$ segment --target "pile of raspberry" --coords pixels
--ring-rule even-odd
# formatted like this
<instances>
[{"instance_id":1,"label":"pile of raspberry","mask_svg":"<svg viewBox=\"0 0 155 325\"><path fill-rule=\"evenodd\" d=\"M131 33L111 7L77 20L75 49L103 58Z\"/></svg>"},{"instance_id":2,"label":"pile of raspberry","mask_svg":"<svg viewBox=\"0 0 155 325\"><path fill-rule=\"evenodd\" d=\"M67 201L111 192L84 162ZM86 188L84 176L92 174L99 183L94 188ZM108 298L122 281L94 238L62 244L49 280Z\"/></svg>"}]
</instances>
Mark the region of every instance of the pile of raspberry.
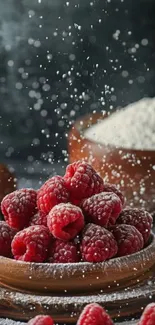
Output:
<instances>
[{"instance_id":1,"label":"pile of raspberry","mask_svg":"<svg viewBox=\"0 0 155 325\"><path fill-rule=\"evenodd\" d=\"M125 199L121 191L113 184L104 183L104 181L91 165L84 161L78 161L67 166L64 177L58 176L54 176L46 181L41 188L36 191L33 189L23 189L17 190L6 196L1 203L1 210L4 216L4 221L0 221L0 255L28 262L44 263L43 262L53 263L102 262L111 258L133 254L141 250L148 242L150 235L152 224L152 218L150 214L142 209L132 208L125 206Z\"/></svg>"},{"instance_id":2,"label":"pile of raspberry","mask_svg":"<svg viewBox=\"0 0 155 325\"><path fill-rule=\"evenodd\" d=\"M110 316L105 310L103 307L96 303L93 303L86 305L79 317L78 322L77 320L77 325L114 325L114 324ZM139 322L137 322L137 325L154 325L155 323L155 303L150 303L144 310ZM44 315L46 316L39 315L32 319L28 322L28 325L54 325L54 323L53 319L49 316Z\"/></svg>"}]
</instances>

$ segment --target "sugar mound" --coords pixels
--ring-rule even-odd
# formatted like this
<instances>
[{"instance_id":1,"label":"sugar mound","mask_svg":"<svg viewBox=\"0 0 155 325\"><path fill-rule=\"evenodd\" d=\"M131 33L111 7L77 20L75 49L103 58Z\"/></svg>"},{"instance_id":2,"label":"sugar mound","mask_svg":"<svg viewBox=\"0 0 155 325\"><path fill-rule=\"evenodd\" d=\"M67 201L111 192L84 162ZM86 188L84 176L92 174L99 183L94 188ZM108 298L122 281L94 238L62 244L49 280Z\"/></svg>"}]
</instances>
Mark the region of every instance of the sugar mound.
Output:
<instances>
[{"instance_id":1,"label":"sugar mound","mask_svg":"<svg viewBox=\"0 0 155 325\"><path fill-rule=\"evenodd\" d=\"M85 137L91 140L98 142L102 144L131 149L150 150L155 150L155 98L145 98L131 104L120 110L112 114L107 118L98 122L98 123L87 129L85 133Z\"/></svg>"}]
</instances>

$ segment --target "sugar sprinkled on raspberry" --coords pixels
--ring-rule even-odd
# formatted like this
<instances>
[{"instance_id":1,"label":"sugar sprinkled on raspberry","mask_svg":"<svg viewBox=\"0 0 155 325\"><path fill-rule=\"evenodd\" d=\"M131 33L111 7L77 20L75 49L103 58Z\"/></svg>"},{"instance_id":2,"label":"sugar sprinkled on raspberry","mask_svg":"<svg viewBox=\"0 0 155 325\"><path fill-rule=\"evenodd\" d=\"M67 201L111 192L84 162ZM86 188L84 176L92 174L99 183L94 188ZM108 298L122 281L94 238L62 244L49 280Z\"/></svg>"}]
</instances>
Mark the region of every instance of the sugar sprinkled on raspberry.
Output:
<instances>
[{"instance_id":1,"label":"sugar sprinkled on raspberry","mask_svg":"<svg viewBox=\"0 0 155 325\"><path fill-rule=\"evenodd\" d=\"M111 258L117 254L117 244L115 239L111 232L108 231L108 230L97 225L92 224L88 224L85 228L82 235L82 239L80 249L81 249L82 257L83 260L89 262L102 262L106 260Z\"/></svg>"},{"instance_id":2,"label":"sugar sprinkled on raspberry","mask_svg":"<svg viewBox=\"0 0 155 325\"><path fill-rule=\"evenodd\" d=\"M81 209L80 208L69 203L63 204L65 203L61 203L53 208L50 212L47 218L47 224L50 231L55 238L64 240L68 241L72 239L83 229L84 225L84 217Z\"/></svg>"},{"instance_id":3,"label":"sugar sprinkled on raspberry","mask_svg":"<svg viewBox=\"0 0 155 325\"><path fill-rule=\"evenodd\" d=\"M141 233L133 226L128 225L124 224L119 225L113 226L112 230L111 228L112 233L114 236L118 246L118 251L117 256L121 256L130 255L139 251L143 248L144 244L143 237Z\"/></svg>"},{"instance_id":4,"label":"sugar sprinkled on raspberry","mask_svg":"<svg viewBox=\"0 0 155 325\"><path fill-rule=\"evenodd\" d=\"M32 216L31 220L30 218L29 226L36 225L42 225L47 227L47 214L40 211L39 211L33 216Z\"/></svg>"},{"instance_id":5,"label":"sugar sprinkled on raspberry","mask_svg":"<svg viewBox=\"0 0 155 325\"><path fill-rule=\"evenodd\" d=\"M16 234L12 242L12 252L16 260L20 260L28 262L42 262L46 260L50 243L51 237L48 228L44 226L31 226L27 228L22 230Z\"/></svg>"},{"instance_id":6,"label":"sugar sprinkled on raspberry","mask_svg":"<svg viewBox=\"0 0 155 325\"><path fill-rule=\"evenodd\" d=\"M83 200L81 207L86 217L88 222L91 222L97 224L101 226L107 227L108 224L115 224L116 221L119 215L122 210L122 204L120 199L115 193L111 192L103 192L99 194L97 194L87 199Z\"/></svg>"},{"instance_id":7,"label":"sugar sprinkled on raspberry","mask_svg":"<svg viewBox=\"0 0 155 325\"><path fill-rule=\"evenodd\" d=\"M39 315L29 321L28 324L29 325L52 325L54 324L53 319L49 316Z\"/></svg>"},{"instance_id":8,"label":"sugar sprinkled on raspberry","mask_svg":"<svg viewBox=\"0 0 155 325\"><path fill-rule=\"evenodd\" d=\"M155 303L150 303L152 304L148 304L146 308L145 308L138 324L139 325L154 325L155 323Z\"/></svg>"},{"instance_id":9,"label":"sugar sprinkled on raspberry","mask_svg":"<svg viewBox=\"0 0 155 325\"><path fill-rule=\"evenodd\" d=\"M49 256L48 261L51 263L75 263L79 261L79 256L77 246L73 241L67 242L61 241L63 240L56 239L51 245L49 252Z\"/></svg>"},{"instance_id":10,"label":"sugar sprinkled on raspberry","mask_svg":"<svg viewBox=\"0 0 155 325\"><path fill-rule=\"evenodd\" d=\"M98 193L102 192L104 187L103 180L97 173L93 168L93 167L86 162L82 161L78 161L67 166L66 171L64 178L67 187L71 194L71 198L76 199L81 199L86 198Z\"/></svg>"},{"instance_id":11,"label":"sugar sprinkled on raspberry","mask_svg":"<svg viewBox=\"0 0 155 325\"><path fill-rule=\"evenodd\" d=\"M0 221L0 255L3 256L7 257L11 257L11 244L12 240L16 233L16 231L12 228L4 221Z\"/></svg>"},{"instance_id":12,"label":"sugar sprinkled on raspberry","mask_svg":"<svg viewBox=\"0 0 155 325\"><path fill-rule=\"evenodd\" d=\"M4 216L5 220L10 226L11 227L20 230L27 226L28 226L30 218L35 214L36 210L36 200L37 194L35 190L31 189L21 189L13 192L4 197L4 198L1 203L1 209Z\"/></svg>"},{"instance_id":13,"label":"sugar sprinkled on raspberry","mask_svg":"<svg viewBox=\"0 0 155 325\"><path fill-rule=\"evenodd\" d=\"M109 315L106 312L101 306L96 303L92 303L87 305L86 306L83 310L78 320L77 325L113 325L113 322Z\"/></svg>"},{"instance_id":14,"label":"sugar sprinkled on raspberry","mask_svg":"<svg viewBox=\"0 0 155 325\"><path fill-rule=\"evenodd\" d=\"M153 222L153 218L152 217L148 212L143 209L140 209L127 207L127 208L124 209L121 214L117 221L120 224L126 224L130 225L135 226L142 235L144 240L144 243L148 243L147 242L149 238Z\"/></svg>"},{"instance_id":15,"label":"sugar sprinkled on raspberry","mask_svg":"<svg viewBox=\"0 0 155 325\"><path fill-rule=\"evenodd\" d=\"M104 184L104 190L102 191L107 192L112 192L116 194L120 199L122 203L122 206L124 206L125 202L125 198L123 194L115 184L105 183Z\"/></svg>"},{"instance_id":16,"label":"sugar sprinkled on raspberry","mask_svg":"<svg viewBox=\"0 0 155 325\"><path fill-rule=\"evenodd\" d=\"M60 203L67 203L69 200L69 193L65 186L65 182L63 178L60 176L55 176L46 181L38 191L37 198L37 205L39 210L46 214L48 214L51 209L56 205Z\"/></svg>"}]
</instances>

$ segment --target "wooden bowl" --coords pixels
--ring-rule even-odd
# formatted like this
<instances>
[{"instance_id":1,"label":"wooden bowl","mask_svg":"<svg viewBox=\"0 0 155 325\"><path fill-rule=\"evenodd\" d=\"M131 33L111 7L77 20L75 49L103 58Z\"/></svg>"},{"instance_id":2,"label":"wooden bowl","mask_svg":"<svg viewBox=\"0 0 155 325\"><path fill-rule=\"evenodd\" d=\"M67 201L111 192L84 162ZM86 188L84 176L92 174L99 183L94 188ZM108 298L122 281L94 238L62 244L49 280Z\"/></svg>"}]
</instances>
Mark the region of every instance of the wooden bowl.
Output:
<instances>
[{"instance_id":1,"label":"wooden bowl","mask_svg":"<svg viewBox=\"0 0 155 325\"><path fill-rule=\"evenodd\" d=\"M20 262L2 257L0 259L0 317L8 317L13 319L26 321L39 314L47 314L51 315L56 323L73 323L75 324L84 306L89 303L96 302L103 306L108 311L112 318L119 320L122 319L136 317L141 314L141 308L145 307L150 301L150 295L153 301L155 297L155 235L152 234L148 246L138 253L124 257L112 259L103 263L94 264L86 263L64 264L40 264Z\"/></svg>"},{"instance_id":2,"label":"wooden bowl","mask_svg":"<svg viewBox=\"0 0 155 325\"><path fill-rule=\"evenodd\" d=\"M15 177L4 164L0 164L0 203L3 198L3 197L16 189L16 182Z\"/></svg>"},{"instance_id":3,"label":"wooden bowl","mask_svg":"<svg viewBox=\"0 0 155 325\"><path fill-rule=\"evenodd\" d=\"M103 116L99 114L91 114L76 121L69 134L68 143L69 159L71 163L79 159L83 159L89 162L100 174L107 182L119 184L127 199L127 204L136 207L143 207L151 212L155 211L155 151L148 150L148 151L130 149L118 148L108 145L104 145L90 140L85 137L85 133L86 129L97 123L99 120L103 119ZM106 115L104 118L108 118Z\"/></svg>"},{"instance_id":4,"label":"wooden bowl","mask_svg":"<svg viewBox=\"0 0 155 325\"><path fill-rule=\"evenodd\" d=\"M148 246L139 252L126 257L114 258L105 262L96 264L90 263L57 264L41 263L30 263L18 261L0 256L0 281L3 285L25 291L37 293L41 292L48 293L61 293L67 294L73 291L75 295L83 293L89 294L91 292L97 292L102 289L104 292L108 292L118 288L118 282L119 284L119 289L125 287L129 284L133 284L138 280L143 279L148 271L153 266L155 259L155 235L152 234Z\"/></svg>"}]
</instances>

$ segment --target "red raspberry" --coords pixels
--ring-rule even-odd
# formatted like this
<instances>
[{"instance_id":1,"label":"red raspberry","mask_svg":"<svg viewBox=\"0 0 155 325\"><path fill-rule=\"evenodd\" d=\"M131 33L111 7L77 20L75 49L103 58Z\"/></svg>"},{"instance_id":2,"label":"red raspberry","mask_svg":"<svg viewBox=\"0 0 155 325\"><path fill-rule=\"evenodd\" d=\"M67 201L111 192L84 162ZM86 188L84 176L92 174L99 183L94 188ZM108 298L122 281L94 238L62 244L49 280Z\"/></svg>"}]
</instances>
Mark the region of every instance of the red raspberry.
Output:
<instances>
[{"instance_id":1,"label":"red raspberry","mask_svg":"<svg viewBox=\"0 0 155 325\"><path fill-rule=\"evenodd\" d=\"M81 209L80 208L69 203L65 204L63 203L54 207L50 212L47 218L47 224L50 231L54 237L60 239L68 241L72 239L83 229L84 225L84 217Z\"/></svg>"},{"instance_id":2,"label":"red raspberry","mask_svg":"<svg viewBox=\"0 0 155 325\"><path fill-rule=\"evenodd\" d=\"M52 243L52 244L50 248L49 255L49 262L52 263L75 263L79 261L79 257L76 244L75 243L71 241L69 242L65 242L61 240L57 239Z\"/></svg>"},{"instance_id":3,"label":"red raspberry","mask_svg":"<svg viewBox=\"0 0 155 325\"><path fill-rule=\"evenodd\" d=\"M138 324L139 325L154 325L155 323L155 303L150 303L152 304L148 304L146 308L145 308L143 313Z\"/></svg>"},{"instance_id":4,"label":"red raspberry","mask_svg":"<svg viewBox=\"0 0 155 325\"><path fill-rule=\"evenodd\" d=\"M80 248L81 250L83 260L87 262L102 262L108 259L109 259L117 254L117 244L114 237L111 232L108 231L108 230L97 225L92 224L88 224L85 228L83 232L81 246Z\"/></svg>"},{"instance_id":5,"label":"red raspberry","mask_svg":"<svg viewBox=\"0 0 155 325\"><path fill-rule=\"evenodd\" d=\"M117 225L112 227L111 231L114 236L118 246L118 249L117 256L121 256L130 255L139 251L143 248L144 244L143 237L139 231L133 226L127 225L121 224L123 225Z\"/></svg>"},{"instance_id":6,"label":"red raspberry","mask_svg":"<svg viewBox=\"0 0 155 325\"><path fill-rule=\"evenodd\" d=\"M127 207L127 208L124 209L121 214L117 221L120 224L126 224L130 225L135 226L142 235L144 240L144 243L148 243L147 242L149 238L153 222L153 218L152 217L148 212L143 209L140 209Z\"/></svg>"},{"instance_id":7,"label":"red raspberry","mask_svg":"<svg viewBox=\"0 0 155 325\"><path fill-rule=\"evenodd\" d=\"M92 303L87 305L86 306L83 310L78 320L77 325L114 325L112 320L110 317L102 307L96 303Z\"/></svg>"},{"instance_id":8,"label":"red raspberry","mask_svg":"<svg viewBox=\"0 0 155 325\"><path fill-rule=\"evenodd\" d=\"M28 226L30 218L35 214L36 210L36 200L37 194L35 190L31 189L21 189L13 192L4 197L4 198L1 203L1 209L3 214L6 221L10 226L11 227L20 230L27 226Z\"/></svg>"},{"instance_id":9,"label":"red raspberry","mask_svg":"<svg viewBox=\"0 0 155 325\"><path fill-rule=\"evenodd\" d=\"M3 256L7 257L11 257L11 244L12 240L16 233L16 231L12 228L4 221L0 221L0 255Z\"/></svg>"},{"instance_id":10,"label":"red raspberry","mask_svg":"<svg viewBox=\"0 0 155 325\"><path fill-rule=\"evenodd\" d=\"M56 205L60 203L67 203L69 200L69 193L65 186L65 182L63 178L60 176L54 176L45 182L45 184L38 190L37 199L37 205L39 210L46 214L48 214L52 208Z\"/></svg>"},{"instance_id":11,"label":"red raspberry","mask_svg":"<svg viewBox=\"0 0 155 325\"><path fill-rule=\"evenodd\" d=\"M42 262L46 259L48 254L48 250L50 243L51 236L50 235L47 227L43 226L31 226L27 228L23 230L22 230L16 234L12 242L12 252L16 260L20 260L28 262Z\"/></svg>"},{"instance_id":12,"label":"red raspberry","mask_svg":"<svg viewBox=\"0 0 155 325\"><path fill-rule=\"evenodd\" d=\"M38 211L30 220L29 226L36 225L42 225L47 227L47 214L44 213L40 211Z\"/></svg>"},{"instance_id":13,"label":"red raspberry","mask_svg":"<svg viewBox=\"0 0 155 325\"><path fill-rule=\"evenodd\" d=\"M84 200L81 205L83 211L88 221L105 227L109 224L115 224L116 220L119 216L119 215L122 210L122 204L120 199L115 193L111 192L103 192L99 194L97 194L89 198Z\"/></svg>"},{"instance_id":14,"label":"red raspberry","mask_svg":"<svg viewBox=\"0 0 155 325\"><path fill-rule=\"evenodd\" d=\"M123 194L118 188L115 184L104 183L104 192L112 192L116 194L120 199L122 203L122 206L124 206L125 202L125 198Z\"/></svg>"},{"instance_id":15,"label":"red raspberry","mask_svg":"<svg viewBox=\"0 0 155 325\"><path fill-rule=\"evenodd\" d=\"M54 324L53 320L50 316L46 316L41 315L37 316L29 321L28 324L29 325L52 325Z\"/></svg>"},{"instance_id":16,"label":"red raspberry","mask_svg":"<svg viewBox=\"0 0 155 325\"><path fill-rule=\"evenodd\" d=\"M64 178L66 185L66 186L71 194L71 198L73 199L80 200L91 196L98 193L102 192L104 187L103 180L92 167L91 165L90 165L86 162L83 161L79 161L74 163L67 166L66 171Z\"/></svg>"}]
</instances>

